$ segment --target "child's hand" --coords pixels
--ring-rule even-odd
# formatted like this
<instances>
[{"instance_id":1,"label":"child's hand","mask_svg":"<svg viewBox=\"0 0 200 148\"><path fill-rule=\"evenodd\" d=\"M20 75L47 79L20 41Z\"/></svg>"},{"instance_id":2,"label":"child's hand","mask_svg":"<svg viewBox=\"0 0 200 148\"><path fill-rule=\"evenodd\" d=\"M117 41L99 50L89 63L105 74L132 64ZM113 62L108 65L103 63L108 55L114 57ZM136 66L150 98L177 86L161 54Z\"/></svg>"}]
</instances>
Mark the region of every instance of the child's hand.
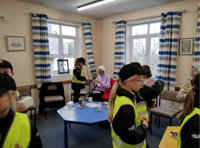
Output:
<instances>
[{"instance_id":1,"label":"child's hand","mask_svg":"<svg viewBox=\"0 0 200 148\"><path fill-rule=\"evenodd\" d=\"M16 112L21 112L22 113L28 110L28 108L23 104L25 103L20 103L22 104L17 105L16 110Z\"/></svg>"},{"instance_id":2,"label":"child's hand","mask_svg":"<svg viewBox=\"0 0 200 148\"><path fill-rule=\"evenodd\" d=\"M148 124L145 120L142 124L144 124L148 129Z\"/></svg>"},{"instance_id":3,"label":"child's hand","mask_svg":"<svg viewBox=\"0 0 200 148\"><path fill-rule=\"evenodd\" d=\"M140 123L142 124L144 121L148 123L149 121L149 119L148 118L144 116L140 116L139 119L140 117Z\"/></svg>"}]
</instances>

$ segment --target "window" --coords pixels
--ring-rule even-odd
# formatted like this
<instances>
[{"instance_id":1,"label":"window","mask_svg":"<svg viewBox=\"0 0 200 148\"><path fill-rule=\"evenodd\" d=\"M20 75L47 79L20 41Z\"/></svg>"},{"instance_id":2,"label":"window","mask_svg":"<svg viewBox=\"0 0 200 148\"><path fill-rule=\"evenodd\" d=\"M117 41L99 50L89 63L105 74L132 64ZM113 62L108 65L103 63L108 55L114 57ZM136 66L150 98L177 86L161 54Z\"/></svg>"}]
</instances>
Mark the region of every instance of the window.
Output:
<instances>
[{"instance_id":1,"label":"window","mask_svg":"<svg viewBox=\"0 0 200 148\"><path fill-rule=\"evenodd\" d=\"M129 53L129 62L138 62L142 65L149 65L151 69L152 75L155 76L156 74L157 61L158 57L159 45L159 41L160 23L158 22L154 22L156 23L150 23L138 25L131 26L131 31L130 42L131 46Z\"/></svg>"},{"instance_id":2,"label":"window","mask_svg":"<svg viewBox=\"0 0 200 148\"><path fill-rule=\"evenodd\" d=\"M62 24L52 23L48 23L49 42L49 47L51 59L51 75L53 75L58 74L58 70L57 59L68 59L70 73L72 73L74 67L74 63L76 50L76 37L77 31L76 26L69 26Z\"/></svg>"}]
</instances>

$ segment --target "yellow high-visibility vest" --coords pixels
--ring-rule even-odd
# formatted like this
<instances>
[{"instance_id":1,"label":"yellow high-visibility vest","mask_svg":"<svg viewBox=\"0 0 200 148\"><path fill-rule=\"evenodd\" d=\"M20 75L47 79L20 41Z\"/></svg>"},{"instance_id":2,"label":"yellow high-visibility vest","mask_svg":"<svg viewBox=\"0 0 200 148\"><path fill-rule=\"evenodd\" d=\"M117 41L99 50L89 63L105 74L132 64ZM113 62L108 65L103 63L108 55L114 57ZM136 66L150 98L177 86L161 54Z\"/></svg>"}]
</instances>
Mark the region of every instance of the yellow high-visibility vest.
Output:
<instances>
[{"instance_id":1,"label":"yellow high-visibility vest","mask_svg":"<svg viewBox=\"0 0 200 148\"><path fill-rule=\"evenodd\" d=\"M118 111L122 105L126 105L128 104L132 106L133 106L135 113L135 122L136 126L139 126L140 124L140 120L139 115L136 109L134 104L129 98L124 96L120 96L116 95L114 106L113 117L113 121L114 119L114 118ZM115 132L113 128L112 123L110 123L111 127L111 132L113 148L145 148L145 146L143 142L138 144L133 145L125 143Z\"/></svg>"},{"instance_id":2,"label":"yellow high-visibility vest","mask_svg":"<svg viewBox=\"0 0 200 148\"><path fill-rule=\"evenodd\" d=\"M72 82L75 83L81 84L85 84L85 81L78 80L74 74L73 72L72 75ZM79 69L80 67L81 72L81 76L85 76L84 75L83 71L80 66L78 66ZM74 67L74 69L78 68L76 67Z\"/></svg>"},{"instance_id":3,"label":"yellow high-visibility vest","mask_svg":"<svg viewBox=\"0 0 200 148\"><path fill-rule=\"evenodd\" d=\"M18 144L19 144L19 147L24 148L28 148L31 138L31 125L28 118L27 114L23 113L18 113L16 112L14 116L14 119L12 123L9 131L7 135L3 144L3 148L15 148L15 145Z\"/></svg>"},{"instance_id":4,"label":"yellow high-visibility vest","mask_svg":"<svg viewBox=\"0 0 200 148\"><path fill-rule=\"evenodd\" d=\"M193 113L191 113L185 117L182 123L177 136L177 144L178 148L181 148L181 131L185 123L191 118L195 115L197 114L200 115L200 109L195 107L193 111L191 112Z\"/></svg>"}]
</instances>

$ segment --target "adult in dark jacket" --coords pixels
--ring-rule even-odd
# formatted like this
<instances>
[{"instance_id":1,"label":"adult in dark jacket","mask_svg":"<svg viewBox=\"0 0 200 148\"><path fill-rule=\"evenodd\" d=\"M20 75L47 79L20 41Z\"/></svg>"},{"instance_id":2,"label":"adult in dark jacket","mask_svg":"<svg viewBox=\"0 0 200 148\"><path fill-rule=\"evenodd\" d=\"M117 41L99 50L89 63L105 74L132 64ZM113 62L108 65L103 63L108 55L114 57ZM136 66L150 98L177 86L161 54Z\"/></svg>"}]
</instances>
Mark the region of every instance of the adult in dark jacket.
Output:
<instances>
[{"instance_id":1,"label":"adult in dark jacket","mask_svg":"<svg viewBox=\"0 0 200 148\"><path fill-rule=\"evenodd\" d=\"M82 56L81 58L77 58L75 61L74 70L73 69L72 80L72 88L74 92L74 102L78 102L78 100L80 96L80 90L84 88L85 88L85 80L89 80L89 79L85 77L82 69L83 66L86 65L85 62L86 61Z\"/></svg>"},{"instance_id":2,"label":"adult in dark jacket","mask_svg":"<svg viewBox=\"0 0 200 148\"><path fill-rule=\"evenodd\" d=\"M109 104L108 119L111 125L111 131L113 147L115 148L118 147L140 147L144 148L146 147L144 141L145 140L148 134L148 120L149 119L144 116L139 116L139 114L136 109L135 105L134 105L136 100L135 96L136 92L138 92L142 84L142 75L148 74L148 70L142 69L141 65L138 63L132 63L130 64L124 65L121 69L119 73L119 77L116 81L112 89L111 94L109 100ZM122 84L120 87L118 84L120 80Z\"/></svg>"},{"instance_id":3,"label":"adult in dark jacket","mask_svg":"<svg viewBox=\"0 0 200 148\"><path fill-rule=\"evenodd\" d=\"M180 115L179 116L179 120L180 120L184 121L182 123L178 134L177 143L178 148L199 148L200 140L200 133L199 129L200 125L200 109L199 98L200 100L199 94L200 90L199 83L200 74L198 74L195 78L193 82L193 88L190 90L185 99L185 103L182 111Z\"/></svg>"},{"instance_id":4,"label":"adult in dark jacket","mask_svg":"<svg viewBox=\"0 0 200 148\"><path fill-rule=\"evenodd\" d=\"M42 148L42 144L38 133L37 130L30 121L26 113L18 113L14 111L16 107L16 97L17 99L16 86L15 82L8 74L4 73L0 75L0 126L0 147L5 148Z\"/></svg>"}]
</instances>

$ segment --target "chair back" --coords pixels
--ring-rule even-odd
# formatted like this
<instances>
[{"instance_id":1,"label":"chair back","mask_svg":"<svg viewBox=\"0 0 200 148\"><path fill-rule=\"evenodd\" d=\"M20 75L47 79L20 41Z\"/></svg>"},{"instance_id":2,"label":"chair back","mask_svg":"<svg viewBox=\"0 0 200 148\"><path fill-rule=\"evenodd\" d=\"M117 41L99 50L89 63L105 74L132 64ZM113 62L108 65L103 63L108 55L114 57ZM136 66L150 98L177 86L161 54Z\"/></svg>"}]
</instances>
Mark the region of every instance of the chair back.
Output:
<instances>
[{"instance_id":1,"label":"chair back","mask_svg":"<svg viewBox=\"0 0 200 148\"><path fill-rule=\"evenodd\" d=\"M62 82L50 82L46 83L43 83L40 90L40 96L51 96L60 95L64 97L62 98L66 98L64 96L64 88Z\"/></svg>"},{"instance_id":2,"label":"chair back","mask_svg":"<svg viewBox=\"0 0 200 148\"><path fill-rule=\"evenodd\" d=\"M31 88L29 87L24 87L20 88L17 88L17 89L19 92L21 96L31 96Z\"/></svg>"},{"instance_id":3,"label":"chair back","mask_svg":"<svg viewBox=\"0 0 200 148\"><path fill-rule=\"evenodd\" d=\"M180 103L176 98L176 97L178 93L178 91L175 91L163 90L163 93L160 95L160 99L162 99L166 100Z\"/></svg>"},{"instance_id":4,"label":"chair back","mask_svg":"<svg viewBox=\"0 0 200 148\"><path fill-rule=\"evenodd\" d=\"M59 88L55 85L52 85L48 86L47 90L57 90Z\"/></svg>"}]
</instances>

